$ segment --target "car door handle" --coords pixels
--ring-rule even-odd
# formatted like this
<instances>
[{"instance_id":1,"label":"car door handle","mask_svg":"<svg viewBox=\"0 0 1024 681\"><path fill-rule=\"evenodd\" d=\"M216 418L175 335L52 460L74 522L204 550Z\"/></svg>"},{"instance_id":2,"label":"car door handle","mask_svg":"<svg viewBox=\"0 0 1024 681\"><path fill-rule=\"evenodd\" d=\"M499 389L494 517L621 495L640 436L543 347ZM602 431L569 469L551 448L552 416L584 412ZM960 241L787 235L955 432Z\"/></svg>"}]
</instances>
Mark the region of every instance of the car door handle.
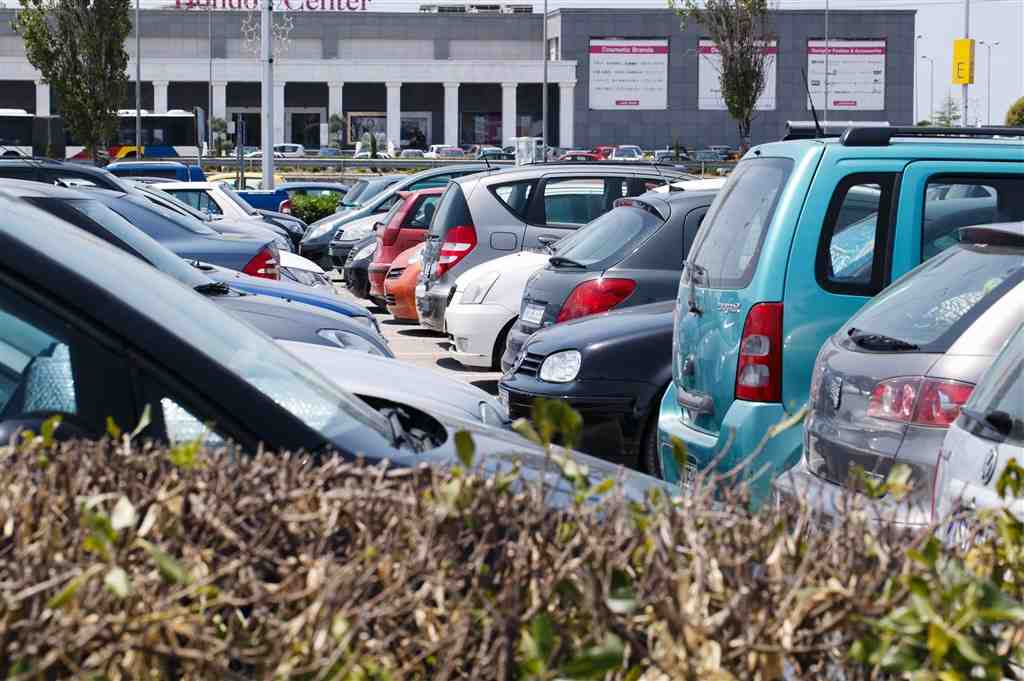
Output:
<instances>
[{"instance_id":1,"label":"car door handle","mask_svg":"<svg viewBox=\"0 0 1024 681\"><path fill-rule=\"evenodd\" d=\"M559 241L561 237L557 236L549 235L541 235L537 237L538 242L544 245L548 245Z\"/></svg>"}]
</instances>

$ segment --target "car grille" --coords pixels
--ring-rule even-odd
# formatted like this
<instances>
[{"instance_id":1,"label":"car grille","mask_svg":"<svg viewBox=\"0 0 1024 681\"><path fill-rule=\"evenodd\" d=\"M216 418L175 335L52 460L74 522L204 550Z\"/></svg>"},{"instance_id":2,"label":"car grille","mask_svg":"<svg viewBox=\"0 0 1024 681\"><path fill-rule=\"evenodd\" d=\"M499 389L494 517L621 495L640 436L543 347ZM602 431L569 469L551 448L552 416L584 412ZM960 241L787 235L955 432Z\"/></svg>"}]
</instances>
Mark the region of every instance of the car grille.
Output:
<instances>
[{"instance_id":1,"label":"car grille","mask_svg":"<svg viewBox=\"0 0 1024 681\"><path fill-rule=\"evenodd\" d=\"M402 267L401 268L393 267L388 270L386 277L388 279L397 279L401 277L404 272L406 268Z\"/></svg>"},{"instance_id":2,"label":"car grille","mask_svg":"<svg viewBox=\"0 0 1024 681\"><path fill-rule=\"evenodd\" d=\"M524 375L533 376L537 375L544 358L543 355L531 353L527 353L520 363L516 373Z\"/></svg>"},{"instance_id":3,"label":"car grille","mask_svg":"<svg viewBox=\"0 0 1024 681\"><path fill-rule=\"evenodd\" d=\"M387 294L384 296L385 304L391 306L396 305L396 296L393 294Z\"/></svg>"}]
</instances>

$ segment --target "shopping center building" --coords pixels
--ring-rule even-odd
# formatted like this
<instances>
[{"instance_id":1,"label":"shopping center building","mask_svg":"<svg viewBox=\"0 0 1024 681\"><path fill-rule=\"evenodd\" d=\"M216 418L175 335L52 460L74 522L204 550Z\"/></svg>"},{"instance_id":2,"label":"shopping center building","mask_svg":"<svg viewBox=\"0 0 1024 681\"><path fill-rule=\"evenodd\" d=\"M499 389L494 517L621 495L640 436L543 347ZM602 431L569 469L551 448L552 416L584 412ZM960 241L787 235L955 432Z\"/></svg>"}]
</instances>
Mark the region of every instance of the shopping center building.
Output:
<instances>
[{"instance_id":1,"label":"shopping center building","mask_svg":"<svg viewBox=\"0 0 1024 681\"><path fill-rule=\"evenodd\" d=\"M422 6L420 12L375 12L361 0L290 0L303 10L275 13L274 139L314 147L328 143L329 119L339 115L341 143L347 144L371 129L408 144L506 143L513 136L540 136L544 72L543 17L529 3L477 5L444 1ZM549 139L554 146L587 148L599 144L637 144L649 149L680 143L689 147L738 143L737 133L718 92L717 52L695 24L684 29L670 10L608 10L560 9L548 14L547 70ZM915 13L907 10L833 11L829 17L828 108L825 112L825 16L823 11L777 11L771 21L776 40L764 46L768 57L766 86L753 127L754 142L779 138L787 120L811 120L806 88L810 87L821 118L912 123ZM169 0L168 8L141 11L142 108L155 112L200 107L221 119L246 118L248 143L258 145L260 93L257 12L229 8L244 5L244 0L214 0L215 9L206 10L206 0L192 0L195 7ZM55 96L27 60L21 39L10 28L13 12L0 9L0 108L21 108L40 115L58 114ZM129 72L134 75L134 35L126 45L133 57ZM123 107L135 108L132 87Z\"/></svg>"}]
</instances>

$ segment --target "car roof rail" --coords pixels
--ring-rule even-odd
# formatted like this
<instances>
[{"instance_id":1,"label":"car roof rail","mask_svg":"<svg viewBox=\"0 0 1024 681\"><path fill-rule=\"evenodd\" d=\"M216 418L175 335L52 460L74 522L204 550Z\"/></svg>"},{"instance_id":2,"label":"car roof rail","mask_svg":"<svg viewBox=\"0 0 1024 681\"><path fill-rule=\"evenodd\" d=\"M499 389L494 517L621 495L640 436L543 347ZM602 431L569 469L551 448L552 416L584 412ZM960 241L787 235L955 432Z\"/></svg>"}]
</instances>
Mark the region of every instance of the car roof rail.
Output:
<instances>
[{"instance_id":1,"label":"car roof rail","mask_svg":"<svg viewBox=\"0 0 1024 681\"><path fill-rule=\"evenodd\" d=\"M957 230L957 238L960 243L979 245L998 246L1024 249L1024 220L1014 222L1005 222L963 227Z\"/></svg>"},{"instance_id":2,"label":"car roof rail","mask_svg":"<svg viewBox=\"0 0 1024 681\"><path fill-rule=\"evenodd\" d=\"M956 138L973 138L1024 137L1024 127L971 127L893 126L891 127L850 127L840 137L840 144L850 147L869 147L888 146L893 138L931 138L935 139Z\"/></svg>"},{"instance_id":3,"label":"car roof rail","mask_svg":"<svg viewBox=\"0 0 1024 681\"><path fill-rule=\"evenodd\" d=\"M568 166L575 165L620 166L626 166L649 167L654 165L669 169L678 170L676 164L640 159L635 160L601 159L585 159L581 160L564 160L534 161L520 164L513 167L536 166Z\"/></svg>"}]
</instances>

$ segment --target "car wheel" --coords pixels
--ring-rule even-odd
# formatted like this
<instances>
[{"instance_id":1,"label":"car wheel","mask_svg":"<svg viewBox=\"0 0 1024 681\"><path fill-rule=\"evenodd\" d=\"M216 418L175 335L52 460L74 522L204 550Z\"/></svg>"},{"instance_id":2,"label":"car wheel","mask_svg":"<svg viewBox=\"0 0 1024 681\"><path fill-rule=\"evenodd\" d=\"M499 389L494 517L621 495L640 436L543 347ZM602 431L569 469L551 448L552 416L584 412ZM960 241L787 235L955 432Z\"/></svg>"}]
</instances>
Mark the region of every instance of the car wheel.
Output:
<instances>
[{"instance_id":1,"label":"car wheel","mask_svg":"<svg viewBox=\"0 0 1024 681\"><path fill-rule=\"evenodd\" d=\"M519 318L514 316L503 328L496 339L495 346L492 353L492 363L491 368L495 371L501 371L501 360L506 348L508 336L511 330Z\"/></svg>"},{"instance_id":2,"label":"car wheel","mask_svg":"<svg viewBox=\"0 0 1024 681\"><path fill-rule=\"evenodd\" d=\"M658 430L657 426L661 400L664 395L664 390L658 393L652 404L651 411L641 444L638 458L641 470L649 475L658 479L665 479L658 449Z\"/></svg>"}]
</instances>

